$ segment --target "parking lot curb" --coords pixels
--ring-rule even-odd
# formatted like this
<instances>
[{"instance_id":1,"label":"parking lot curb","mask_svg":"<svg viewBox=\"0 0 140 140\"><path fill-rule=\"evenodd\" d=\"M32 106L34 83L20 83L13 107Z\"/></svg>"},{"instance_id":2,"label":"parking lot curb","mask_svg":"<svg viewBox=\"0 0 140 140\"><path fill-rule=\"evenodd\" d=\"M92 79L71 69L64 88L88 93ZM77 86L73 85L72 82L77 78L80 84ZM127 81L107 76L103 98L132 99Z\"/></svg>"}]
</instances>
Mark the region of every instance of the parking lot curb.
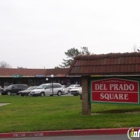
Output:
<instances>
[{"instance_id":1,"label":"parking lot curb","mask_svg":"<svg viewBox=\"0 0 140 140\"><path fill-rule=\"evenodd\" d=\"M29 137L36 137L51 136L70 136L74 135L72 136L77 135L107 135L122 134L127 134L127 132L129 128L110 128L106 129L90 129L74 130L66 130L50 131L44 131L28 132L16 132L4 133L0 133L0 138L14 138Z\"/></svg>"}]
</instances>

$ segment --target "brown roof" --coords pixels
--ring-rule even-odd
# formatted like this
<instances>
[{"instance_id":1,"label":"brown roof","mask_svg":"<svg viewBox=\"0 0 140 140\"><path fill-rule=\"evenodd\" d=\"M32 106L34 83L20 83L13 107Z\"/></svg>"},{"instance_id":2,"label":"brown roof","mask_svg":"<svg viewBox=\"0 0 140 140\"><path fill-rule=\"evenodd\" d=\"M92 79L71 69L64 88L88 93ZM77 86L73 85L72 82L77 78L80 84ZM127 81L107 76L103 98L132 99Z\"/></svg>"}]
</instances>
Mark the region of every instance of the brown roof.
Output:
<instances>
[{"instance_id":1,"label":"brown roof","mask_svg":"<svg viewBox=\"0 0 140 140\"><path fill-rule=\"evenodd\" d=\"M62 77L67 75L68 73L69 68L58 68L54 69L46 69L46 76L50 76L52 74L55 76Z\"/></svg>"},{"instance_id":2,"label":"brown roof","mask_svg":"<svg viewBox=\"0 0 140 140\"><path fill-rule=\"evenodd\" d=\"M18 69L14 68L0 68L0 77L11 77L15 75L22 75L24 77L35 77L48 76L52 74L55 76L61 76L59 77L63 76L66 76L68 72L68 71L67 67L66 69L57 68L59 69L20 69L16 68Z\"/></svg>"},{"instance_id":3,"label":"brown roof","mask_svg":"<svg viewBox=\"0 0 140 140\"><path fill-rule=\"evenodd\" d=\"M18 69L14 68L0 68L0 76L6 77L4 76L8 77L6 76L10 77L14 75L18 75L29 76L44 75L46 75L46 70L44 69L20 69L16 68Z\"/></svg>"},{"instance_id":4,"label":"brown roof","mask_svg":"<svg viewBox=\"0 0 140 140\"><path fill-rule=\"evenodd\" d=\"M97 55L79 56L75 57L75 58L70 68L68 73L71 75L114 75L133 74L139 74L140 76L140 53L134 52L132 53L119 53L101 54Z\"/></svg>"}]
</instances>

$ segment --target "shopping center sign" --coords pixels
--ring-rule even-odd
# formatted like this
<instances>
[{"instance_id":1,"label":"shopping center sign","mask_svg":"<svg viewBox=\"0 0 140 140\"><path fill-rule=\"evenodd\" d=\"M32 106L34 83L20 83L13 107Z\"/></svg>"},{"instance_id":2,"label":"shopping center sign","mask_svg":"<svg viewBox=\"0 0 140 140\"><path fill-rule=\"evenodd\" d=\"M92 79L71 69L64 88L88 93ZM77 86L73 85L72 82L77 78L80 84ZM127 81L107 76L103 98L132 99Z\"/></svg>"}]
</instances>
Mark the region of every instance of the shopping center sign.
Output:
<instances>
[{"instance_id":1,"label":"shopping center sign","mask_svg":"<svg viewBox=\"0 0 140 140\"><path fill-rule=\"evenodd\" d=\"M139 104L139 81L137 80L126 79L118 78L109 78L105 79L91 80L91 102L99 102L116 103Z\"/></svg>"}]
</instances>

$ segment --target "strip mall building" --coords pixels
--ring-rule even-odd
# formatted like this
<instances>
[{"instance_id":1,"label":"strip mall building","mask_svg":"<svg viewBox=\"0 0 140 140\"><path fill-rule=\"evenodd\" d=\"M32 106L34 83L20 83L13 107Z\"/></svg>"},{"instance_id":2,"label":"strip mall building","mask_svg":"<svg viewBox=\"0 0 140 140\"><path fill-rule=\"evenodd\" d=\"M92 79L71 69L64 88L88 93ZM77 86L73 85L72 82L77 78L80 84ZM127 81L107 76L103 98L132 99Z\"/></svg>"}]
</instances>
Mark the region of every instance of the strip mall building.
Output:
<instances>
[{"instance_id":1,"label":"strip mall building","mask_svg":"<svg viewBox=\"0 0 140 140\"><path fill-rule=\"evenodd\" d=\"M59 68L55 69L25 69L7 68L0 68L0 86L5 87L6 87L11 84L16 84L23 83L28 85L29 86L37 85L37 86L43 83L53 82L51 81L56 82L58 82L62 84L67 85L78 83L80 84L81 78L80 76L76 75L72 76L68 75L68 68L62 68L64 69ZM53 78L50 76L53 75Z\"/></svg>"},{"instance_id":2,"label":"strip mall building","mask_svg":"<svg viewBox=\"0 0 140 140\"><path fill-rule=\"evenodd\" d=\"M70 68L44 69L26 69L6 68L0 68L0 86L5 87L11 84L22 83L30 85L28 86L35 85L39 85L43 83L52 82L58 82L65 85L68 85L77 83L82 85L83 88L88 85L83 82L84 80L89 83L89 79L98 77L127 77L131 77L140 79L140 53L134 52L131 53L115 53L94 55L84 56L77 56L73 62ZM50 75L54 75L53 79ZM87 86L86 89L87 91Z\"/></svg>"}]
</instances>

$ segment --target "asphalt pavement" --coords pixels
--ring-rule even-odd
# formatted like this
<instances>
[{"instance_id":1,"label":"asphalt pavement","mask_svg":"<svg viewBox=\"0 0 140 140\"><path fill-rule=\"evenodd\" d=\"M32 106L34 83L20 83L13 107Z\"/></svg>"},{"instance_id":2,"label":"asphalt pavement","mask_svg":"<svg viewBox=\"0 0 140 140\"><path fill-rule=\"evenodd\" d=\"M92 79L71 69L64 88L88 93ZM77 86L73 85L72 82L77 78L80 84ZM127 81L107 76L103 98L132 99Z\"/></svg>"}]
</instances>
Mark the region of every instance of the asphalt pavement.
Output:
<instances>
[{"instance_id":1,"label":"asphalt pavement","mask_svg":"<svg viewBox=\"0 0 140 140\"><path fill-rule=\"evenodd\" d=\"M87 135L85 136L57 136L53 137L55 136L47 137L32 137L18 138L6 138L0 139L1 140L128 140L127 136L125 135Z\"/></svg>"}]
</instances>

